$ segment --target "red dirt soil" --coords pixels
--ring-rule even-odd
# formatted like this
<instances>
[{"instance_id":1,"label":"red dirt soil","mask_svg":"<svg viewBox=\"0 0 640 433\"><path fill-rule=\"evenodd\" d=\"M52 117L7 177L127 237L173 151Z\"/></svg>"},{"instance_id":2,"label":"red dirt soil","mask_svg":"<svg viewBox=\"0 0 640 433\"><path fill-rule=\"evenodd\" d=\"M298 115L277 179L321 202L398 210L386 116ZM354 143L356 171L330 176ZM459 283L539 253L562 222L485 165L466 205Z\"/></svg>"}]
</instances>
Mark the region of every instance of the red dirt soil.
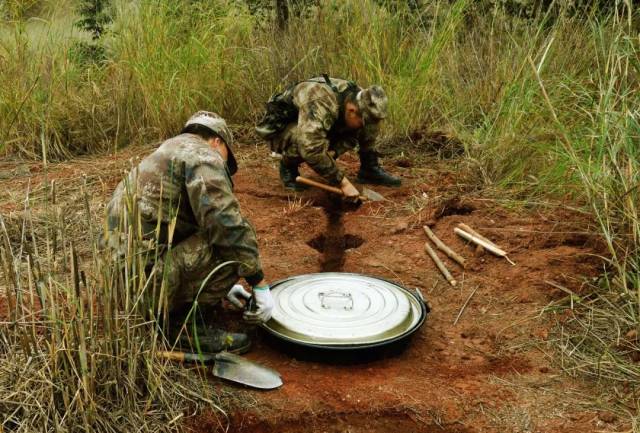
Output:
<instances>
[{"instance_id":1,"label":"red dirt soil","mask_svg":"<svg viewBox=\"0 0 640 433\"><path fill-rule=\"evenodd\" d=\"M549 282L580 292L582 278L598 274L597 244L576 228L585 226L584 217L557 206L547 211L509 210L479 192L465 194L451 163L430 161L408 167L388 161L386 167L404 178L402 188L371 187L391 201L365 204L360 209L345 212L341 220L347 248L332 266L341 271L369 274L394 280L409 288L419 287L433 309L424 325L415 335L408 349L397 356L351 366L297 360L269 346L261 334L256 334L254 347L247 357L280 371L285 386L270 392L256 392L220 382L220 386L239 394L241 403L231 409L229 419L220 420L210 413L188 420L185 427L198 432L219 431L221 423L228 432L352 432L591 432L614 429L585 406L575 403L580 395L596 393L593 386L565 375L552 360L552 345L547 342L552 322L549 315L540 315L542 307L566 295ZM328 235L325 207L329 201L325 193L313 189L298 195L289 194L280 188L275 161L265 160L263 148L257 154L242 148L238 151L241 169L234 179L235 189L244 212L257 228L265 272L269 280L327 269L327 255L315 250ZM110 169L96 175L95 161L86 160L50 167L52 173L72 172L74 176L84 170L101 178L95 201L106 201L131 155L142 151L134 149L108 162ZM445 281L424 251L426 237L421 226L428 222L439 238L470 262L465 271L443 255L439 254L460 284L454 288ZM479 254L452 232L455 226L463 221L505 249L516 265L488 254ZM341 164L353 178L357 167L357 159L349 154ZM43 174L33 172L32 185ZM460 310L475 289L465 309Z\"/></svg>"}]
</instances>

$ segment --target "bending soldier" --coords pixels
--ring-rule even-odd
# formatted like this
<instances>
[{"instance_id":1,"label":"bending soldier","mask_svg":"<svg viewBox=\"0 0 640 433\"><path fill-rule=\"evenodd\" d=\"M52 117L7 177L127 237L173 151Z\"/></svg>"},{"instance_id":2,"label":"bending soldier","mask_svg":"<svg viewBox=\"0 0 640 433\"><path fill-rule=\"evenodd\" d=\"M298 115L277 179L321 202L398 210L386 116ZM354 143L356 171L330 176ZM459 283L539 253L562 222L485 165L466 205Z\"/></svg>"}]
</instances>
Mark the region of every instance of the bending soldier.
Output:
<instances>
[{"instance_id":1,"label":"bending soldier","mask_svg":"<svg viewBox=\"0 0 640 433\"><path fill-rule=\"evenodd\" d=\"M387 115L387 97L383 89L376 85L363 89L352 82L324 75L297 83L281 93L272 96L267 105L267 111L263 119L256 127L256 132L270 142L272 151L281 155L280 176L286 189L301 190L304 186L295 182L295 178L299 175L298 166L305 161L310 167L334 186L339 186L347 197L356 197L358 192L337 166L335 161L341 154L358 147L360 166L356 182L392 186L399 186L402 180L389 174L380 166L375 146L380 123Z\"/></svg>"},{"instance_id":2,"label":"bending soldier","mask_svg":"<svg viewBox=\"0 0 640 433\"><path fill-rule=\"evenodd\" d=\"M154 241L163 248L160 257L147 265L148 274L163 283L169 312L170 336L184 335L179 330L196 297L201 314L205 320L204 324L198 323L198 337L201 350L208 352L227 350L238 353L248 350L249 340L245 334L227 332L211 325L212 308L226 293L229 300L240 307L252 295L236 282L242 277L251 286L257 310L244 312L245 320L256 324L270 319L274 302L262 271L255 232L252 226L241 214L239 205L232 191L233 185L231 177L238 169L233 152L233 137L224 120L214 113L201 111L190 117L180 135L165 141L151 154L142 160L117 187L107 209L107 217L109 245L113 246L119 237L113 233L122 233L128 189L135 189L144 238ZM211 271L224 262L232 262L210 275ZM170 231L172 233L171 248L168 248ZM198 294L200 287L206 279L204 289ZM175 228L170 223L175 218ZM188 344L188 339L180 342Z\"/></svg>"}]
</instances>

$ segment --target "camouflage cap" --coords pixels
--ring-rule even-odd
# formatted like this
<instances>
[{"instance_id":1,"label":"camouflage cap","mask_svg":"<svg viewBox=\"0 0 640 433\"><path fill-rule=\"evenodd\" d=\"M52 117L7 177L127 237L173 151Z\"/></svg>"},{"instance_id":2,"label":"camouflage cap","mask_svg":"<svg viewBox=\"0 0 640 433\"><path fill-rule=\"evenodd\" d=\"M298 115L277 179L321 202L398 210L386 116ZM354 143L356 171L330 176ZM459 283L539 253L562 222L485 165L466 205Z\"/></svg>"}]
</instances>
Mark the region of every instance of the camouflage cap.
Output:
<instances>
[{"instance_id":1,"label":"camouflage cap","mask_svg":"<svg viewBox=\"0 0 640 433\"><path fill-rule=\"evenodd\" d=\"M233 146L234 140L232 132L228 127L226 121L216 113L207 111L198 111L189 118L185 124L184 128L196 124L201 125L209 129L219 136L226 144L228 151L228 159L227 163L229 170L232 175L237 171L237 163L233 151Z\"/></svg>"},{"instance_id":2,"label":"camouflage cap","mask_svg":"<svg viewBox=\"0 0 640 433\"><path fill-rule=\"evenodd\" d=\"M387 117L387 111L388 99L384 90L381 86L373 85L357 93L356 100L363 119L365 122L370 121L376 122Z\"/></svg>"}]
</instances>

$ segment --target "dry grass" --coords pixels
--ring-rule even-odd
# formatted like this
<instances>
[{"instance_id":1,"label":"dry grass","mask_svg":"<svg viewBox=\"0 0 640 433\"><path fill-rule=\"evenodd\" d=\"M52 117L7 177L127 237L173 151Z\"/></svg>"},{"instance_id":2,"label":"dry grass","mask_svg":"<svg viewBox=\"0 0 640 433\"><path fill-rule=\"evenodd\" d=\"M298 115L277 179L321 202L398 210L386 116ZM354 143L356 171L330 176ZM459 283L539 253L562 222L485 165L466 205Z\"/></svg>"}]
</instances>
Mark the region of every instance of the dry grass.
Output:
<instances>
[{"instance_id":1,"label":"dry grass","mask_svg":"<svg viewBox=\"0 0 640 433\"><path fill-rule=\"evenodd\" d=\"M283 208L283 216L290 216L294 215L302 210L311 206L312 205L312 201L308 199L306 200L301 197L289 196L287 198L287 204Z\"/></svg>"},{"instance_id":2,"label":"dry grass","mask_svg":"<svg viewBox=\"0 0 640 433\"><path fill-rule=\"evenodd\" d=\"M20 209L0 217L0 266L3 278L0 282L0 336L0 411L3 415L1 430L20 432L43 431L108 431L181 431L182 419L202 410L218 412L221 426L225 423L222 408L231 397L213 386L204 370L189 369L156 359L154 353L168 344L152 314L142 308L146 292L152 289L143 270L145 260L133 230L128 232L130 240L124 263L115 261L109 252L97 250L97 239L101 232L101 213L90 198L101 186L86 179L56 186L54 182L43 182L27 192ZM134 218L129 229L135 228Z\"/></svg>"}]
</instances>

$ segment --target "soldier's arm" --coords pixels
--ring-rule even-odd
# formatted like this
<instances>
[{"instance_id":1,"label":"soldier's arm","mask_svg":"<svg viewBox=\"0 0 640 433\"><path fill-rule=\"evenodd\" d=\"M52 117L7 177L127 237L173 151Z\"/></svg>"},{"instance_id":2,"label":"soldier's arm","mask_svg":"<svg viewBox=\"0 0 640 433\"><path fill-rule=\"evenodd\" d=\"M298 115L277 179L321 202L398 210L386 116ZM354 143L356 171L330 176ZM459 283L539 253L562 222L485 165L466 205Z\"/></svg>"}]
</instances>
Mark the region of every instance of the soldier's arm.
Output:
<instances>
[{"instance_id":1,"label":"soldier's arm","mask_svg":"<svg viewBox=\"0 0 640 433\"><path fill-rule=\"evenodd\" d=\"M261 267L255 230L252 226L241 214L239 204L232 191L232 186L225 172L224 165L221 159L213 158L201 158L198 162L185 170L185 182L191 207L199 225L205 232L212 248L226 260L235 260L243 263L238 269L238 275L244 278L252 286L258 284L264 277Z\"/></svg>"},{"instance_id":2,"label":"soldier's arm","mask_svg":"<svg viewBox=\"0 0 640 433\"><path fill-rule=\"evenodd\" d=\"M337 166L335 159L328 154L329 142L327 135L338 115L339 109L337 100L332 91L323 85L314 85L309 89L296 97L295 101L299 108L298 129L299 133L298 148L300 155L311 168L333 185L339 185L344 176Z\"/></svg>"}]
</instances>

